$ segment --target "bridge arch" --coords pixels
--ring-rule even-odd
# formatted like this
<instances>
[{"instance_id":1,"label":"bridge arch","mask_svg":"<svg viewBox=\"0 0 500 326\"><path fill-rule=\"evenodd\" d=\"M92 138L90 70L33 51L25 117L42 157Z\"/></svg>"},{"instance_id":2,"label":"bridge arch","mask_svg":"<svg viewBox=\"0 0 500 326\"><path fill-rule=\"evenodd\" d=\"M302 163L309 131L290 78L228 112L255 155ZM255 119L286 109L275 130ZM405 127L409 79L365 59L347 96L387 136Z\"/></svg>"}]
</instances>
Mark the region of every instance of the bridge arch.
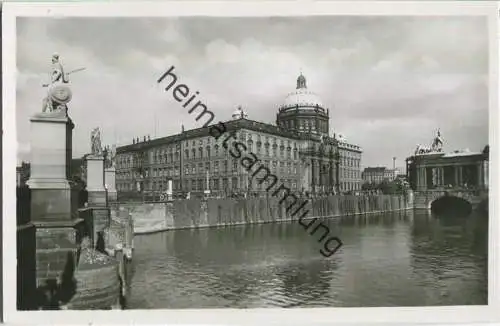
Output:
<instances>
[{"instance_id":1,"label":"bridge arch","mask_svg":"<svg viewBox=\"0 0 500 326\"><path fill-rule=\"evenodd\" d=\"M473 203L466 197L458 195L451 195L446 193L441 196L438 196L429 202L429 209L434 213L439 215L443 215L468 216L472 212L473 208Z\"/></svg>"}]
</instances>

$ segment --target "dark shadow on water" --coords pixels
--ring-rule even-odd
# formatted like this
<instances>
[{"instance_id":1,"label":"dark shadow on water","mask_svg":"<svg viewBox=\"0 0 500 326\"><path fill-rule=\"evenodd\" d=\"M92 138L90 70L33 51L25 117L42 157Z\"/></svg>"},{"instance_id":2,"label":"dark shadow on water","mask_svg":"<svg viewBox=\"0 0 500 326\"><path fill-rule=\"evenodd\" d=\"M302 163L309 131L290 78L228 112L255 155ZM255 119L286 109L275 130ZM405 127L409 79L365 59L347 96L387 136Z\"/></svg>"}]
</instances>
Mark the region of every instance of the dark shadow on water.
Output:
<instances>
[{"instance_id":1,"label":"dark shadow on water","mask_svg":"<svg viewBox=\"0 0 500 326\"><path fill-rule=\"evenodd\" d=\"M472 205L467 201L461 198L450 196L444 196L434 201L431 206L431 211L436 215L440 217L445 218L454 217L461 218L469 216L472 212Z\"/></svg>"}]
</instances>

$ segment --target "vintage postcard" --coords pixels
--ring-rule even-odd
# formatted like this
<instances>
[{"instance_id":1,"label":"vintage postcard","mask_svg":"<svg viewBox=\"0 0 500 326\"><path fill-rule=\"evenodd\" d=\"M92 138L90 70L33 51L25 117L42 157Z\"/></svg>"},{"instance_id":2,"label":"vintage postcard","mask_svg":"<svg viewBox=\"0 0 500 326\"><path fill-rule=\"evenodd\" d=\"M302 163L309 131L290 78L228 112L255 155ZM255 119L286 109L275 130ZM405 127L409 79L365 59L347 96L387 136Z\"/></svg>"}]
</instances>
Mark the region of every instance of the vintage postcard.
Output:
<instances>
[{"instance_id":1,"label":"vintage postcard","mask_svg":"<svg viewBox=\"0 0 500 326\"><path fill-rule=\"evenodd\" d=\"M498 316L498 247L499 227L496 200L498 193L498 11L495 3L323 2L234 2L96 3L8 3L3 6L3 126L4 298L7 323L184 323L257 324L374 323L491 322Z\"/></svg>"}]
</instances>

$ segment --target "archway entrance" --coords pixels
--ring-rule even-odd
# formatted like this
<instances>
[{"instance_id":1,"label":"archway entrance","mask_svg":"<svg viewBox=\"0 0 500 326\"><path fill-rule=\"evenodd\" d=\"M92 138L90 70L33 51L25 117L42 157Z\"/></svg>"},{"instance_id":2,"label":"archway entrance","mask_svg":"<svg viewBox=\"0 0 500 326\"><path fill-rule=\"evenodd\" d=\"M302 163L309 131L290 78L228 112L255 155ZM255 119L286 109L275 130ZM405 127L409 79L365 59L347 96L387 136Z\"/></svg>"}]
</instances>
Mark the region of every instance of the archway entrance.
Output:
<instances>
[{"instance_id":1,"label":"archway entrance","mask_svg":"<svg viewBox=\"0 0 500 326\"><path fill-rule=\"evenodd\" d=\"M466 200L458 197L452 196L444 196L434 200L431 204L431 211L439 216L444 216L465 217L469 215L472 211L472 205Z\"/></svg>"}]
</instances>

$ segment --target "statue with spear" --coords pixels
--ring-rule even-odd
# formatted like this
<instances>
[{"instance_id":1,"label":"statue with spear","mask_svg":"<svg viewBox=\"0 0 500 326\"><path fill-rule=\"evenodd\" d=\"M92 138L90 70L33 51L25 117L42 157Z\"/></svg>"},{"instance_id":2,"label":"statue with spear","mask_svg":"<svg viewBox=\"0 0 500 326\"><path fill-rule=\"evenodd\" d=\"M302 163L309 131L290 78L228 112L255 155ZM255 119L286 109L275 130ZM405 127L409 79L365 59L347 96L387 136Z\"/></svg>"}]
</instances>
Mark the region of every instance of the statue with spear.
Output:
<instances>
[{"instance_id":1,"label":"statue with spear","mask_svg":"<svg viewBox=\"0 0 500 326\"><path fill-rule=\"evenodd\" d=\"M41 86L47 87L48 91L47 96L43 99L42 112L56 112L63 111L67 113L67 103L70 102L72 95L71 89L67 85L69 82L69 75L73 73L85 70L85 68L81 68L65 73L58 54L55 52L52 56L52 70L50 82Z\"/></svg>"}]
</instances>

